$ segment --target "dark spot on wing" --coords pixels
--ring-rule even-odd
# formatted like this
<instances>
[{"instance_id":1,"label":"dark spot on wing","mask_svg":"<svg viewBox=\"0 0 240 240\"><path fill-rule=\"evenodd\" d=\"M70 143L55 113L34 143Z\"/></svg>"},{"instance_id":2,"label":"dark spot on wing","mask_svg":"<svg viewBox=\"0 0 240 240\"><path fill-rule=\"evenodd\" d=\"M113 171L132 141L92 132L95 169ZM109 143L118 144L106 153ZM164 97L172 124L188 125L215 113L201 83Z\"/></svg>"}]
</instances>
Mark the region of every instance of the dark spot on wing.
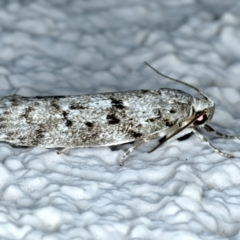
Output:
<instances>
[{"instance_id":1,"label":"dark spot on wing","mask_svg":"<svg viewBox=\"0 0 240 240\"><path fill-rule=\"evenodd\" d=\"M151 119L147 119L147 122L153 122L157 119L153 118L149 118Z\"/></svg>"},{"instance_id":2,"label":"dark spot on wing","mask_svg":"<svg viewBox=\"0 0 240 240\"><path fill-rule=\"evenodd\" d=\"M113 114L108 114L107 116L107 120L109 124L117 124L121 121Z\"/></svg>"},{"instance_id":3,"label":"dark spot on wing","mask_svg":"<svg viewBox=\"0 0 240 240\"><path fill-rule=\"evenodd\" d=\"M21 117L25 118L27 123L30 123L32 119L30 116L30 113L34 110L36 109L32 108L34 107L28 106L20 116Z\"/></svg>"},{"instance_id":4,"label":"dark spot on wing","mask_svg":"<svg viewBox=\"0 0 240 240\"><path fill-rule=\"evenodd\" d=\"M115 98L111 98L110 97L112 106L118 109L122 109L126 107L123 105L123 101Z\"/></svg>"},{"instance_id":5,"label":"dark spot on wing","mask_svg":"<svg viewBox=\"0 0 240 240\"><path fill-rule=\"evenodd\" d=\"M177 112L176 111L175 109L171 109L170 112L171 113L173 114Z\"/></svg>"},{"instance_id":6,"label":"dark spot on wing","mask_svg":"<svg viewBox=\"0 0 240 240\"><path fill-rule=\"evenodd\" d=\"M149 90L145 90L143 89L141 90L140 90L142 94L150 93L149 92Z\"/></svg>"},{"instance_id":7,"label":"dark spot on wing","mask_svg":"<svg viewBox=\"0 0 240 240\"><path fill-rule=\"evenodd\" d=\"M33 98L38 99L44 99L45 97L45 99L49 97L45 96L36 96Z\"/></svg>"},{"instance_id":8,"label":"dark spot on wing","mask_svg":"<svg viewBox=\"0 0 240 240\"><path fill-rule=\"evenodd\" d=\"M173 121L169 121L167 120L166 119L165 124L167 127L171 127L176 124L177 120Z\"/></svg>"},{"instance_id":9,"label":"dark spot on wing","mask_svg":"<svg viewBox=\"0 0 240 240\"><path fill-rule=\"evenodd\" d=\"M145 97L143 95L148 93L151 91L149 90L139 90L139 91L136 95L136 97L141 98Z\"/></svg>"},{"instance_id":10,"label":"dark spot on wing","mask_svg":"<svg viewBox=\"0 0 240 240\"><path fill-rule=\"evenodd\" d=\"M42 129L37 129L35 132L37 140L38 139L40 139L44 137L44 130Z\"/></svg>"},{"instance_id":11,"label":"dark spot on wing","mask_svg":"<svg viewBox=\"0 0 240 240\"><path fill-rule=\"evenodd\" d=\"M44 137L44 134L40 134L36 135L36 138L39 139Z\"/></svg>"},{"instance_id":12,"label":"dark spot on wing","mask_svg":"<svg viewBox=\"0 0 240 240\"><path fill-rule=\"evenodd\" d=\"M8 120L6 118L2 117L0 117L0 122Z\"/></svg>"},{"instance_id":13,"label":"dark spot on wing","mask_svg":"<svg viewBox=\"0 0 240 240\"><path fill-rule=\"evenodd\" d=\"M85 122L85 125L88 127L92 127L93 125L93 123L89 122Z\"/></svg>"},{"instance_id":14,"label":"dark spot on wing","mask_svg":"<svg viewBox=\"0 0 240 240\"><path fill-rule=\"evenodd\" d=\"M37 138L33 138L35 139L32 139L31 145L33 146L37 146L40 145L40 140Z\"/></svg>"},{"instance_id":15,"label":"dark spot on wing","mask_svg":"<svg viewBox=\"0 0 240 240\"><path fill-rule=\"evenodd\" d=\"M64 111L63 110L62 114L65 121L65 125L68 127L72 126L72 124L73 124L71 120L68 119L68 112Z\"/></svg>"},{"instance_id":16,"label":"dark spot on wing","mask_svg":"<svg viewBox=\"0 0 240 240\"><path fill-rule=\"evenodd\" d=\"M66 98L66 96L60 95L58 96L52 96L53 99L59 99Z\"/></svg>"},{"instance_id":17,"label":"dark spot on wing","mask_svg":"<svg viewBox=\"0 0 240 240\"><path fill-rule=\"evenodd\" d=\"M58 95L60 96L36 96L33 98L40 99L47 99L51 98L52 99L57 99L55 100L59 99L68 97L66 96L64 96Z\"/></svg>"},{"instance_id":18,"label":"dark spot on wing","mask_svg":"<svg viewBox=\"0 0 240 240\"><path fill-rule=\"evenodd\" d=\"M161 119L161 117L157 117L155 118L151 118L146 121L148 122L154 122L160 119Z\"/></svg>"},{"instance_id":19,"label":"dark spot on wing","mask_svg":"<svg viewBox=\"0 0 240 240\"><path fill-rule=\"evenodd\" d=\"M24 136L18 139L21 141L21 144L26 145L26 142L28 146L32 145L33 146L37 146L42 144L42 142L44 139L46 131L47 131L45 126L43 125L45 124L39 124L36 129L31 136L27 136L27 138Z\"/></svg>"},{"instance_id":20,"label":"dark spot on wing","mask_svg":"<svg viewBox=\"0 0 240 240\"><path fill-rule=\"evenodd\" d=\"M67 120L68 113L65 111L62 112L62 113L65 120Z\"/></svg>"},{"instance_id":21,"label":"dark spot on wing","mask_svg":"<svg viewBox=\"0 0 240 240\"><path fill-rule=\"evenodd\" d=\"M167 127L170 127L174 125L175 124L170 123L172 122L166 121L165 124Z\"/></svg>"},{"instance_id":22,"label":"dark spot on wing","mask_svg":"<svg viewBox=\"0 0 240 240\"><path fill-rule=\"evenodd\" d=\"M57 110L60 110L61 109L59 105L54 101L52 101L51 104L51 106Z\"/></svg>"},{"instance_id":23,"label":"dark spot on wing","mask_svg":"<svg viewBox=\"0 0 240 240\"><path fill-rule=\"evenodd\" d=\"M136 139L140 138L143 134L132 130L130 130L129 133L134 139Z\"/></svg>"},{"instance_id":24,"label":"dark spot on wing","mask_svg":"<svg viewBox=\"0 0 240 240\"><path fill-rule=\"evenodd\" d=\"M5 116L10 114L10 112L8 111L4 111L3 114Z\"/></svg>"},{"instance_id":25,"label":"dark spot on wing","mask_svg":"<svg viewBox=\"0 0 240 240\"><path fill-rule=\"evenodd\" d=\"M87 108L83 106L78 104L72 104L71 106L70 104L70 109L73 110L79 110Z\"/></svg>"},{"instance_id":26,"label":"dark spot on wing","mask_svg":"<svg viewBox=\"0 0 240 240\"><path fill-rule=\"evenodd\" d=\"M67 127L73 126L71 125L73 124L71 120L67 120L65 124Z\"/></svg>"},{"instance_id":27,"label":"dark spot on wing","mask_svg":"<svg viewBox=\"0 0 240 240\"><path fill-rule=\"evenodd\" d=\"M20 138L19 136L19 141L20 141L22 145L27 139L25 136L21 136Z\"/></svg>"},{"instance_id":28,"label":"dark spot on wing","mask_svg":"<svg viewBox=\"0 0 240 240\"><path fill-rule=\"evenodd\" d=\"M18 103L17 98L13 97L11 99L11 105L14 106L18 106Z\"/></svg>"},{"instance_id":29,"label":"dark spot on wing","mask_svg":"<svg viewBox=\"0 0 240 240\"><path fill-rule=\"evenodd\" d=\"M38 136L38 134L42 134L44 132L43 129L39 128L40 129L35 130L35 132Z\"/></svg>"}]
</instances>

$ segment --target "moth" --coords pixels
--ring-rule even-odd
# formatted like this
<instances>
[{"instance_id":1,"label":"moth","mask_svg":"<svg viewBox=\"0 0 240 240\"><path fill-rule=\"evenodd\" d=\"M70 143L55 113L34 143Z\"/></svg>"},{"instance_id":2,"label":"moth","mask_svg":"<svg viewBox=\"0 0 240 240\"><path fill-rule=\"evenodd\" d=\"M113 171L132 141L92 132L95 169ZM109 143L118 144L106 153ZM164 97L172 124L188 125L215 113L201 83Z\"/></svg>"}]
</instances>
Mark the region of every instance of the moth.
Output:
<instances>
[{"instance_id":1,"label":"moth","mask_svg":"<svg viewBox=\"0 0 240 240\"><path fill-rule=\"evenodd\" d=\"M147 63L146 64L160 75L170 80L181 83L196 90L202 97L196 98L183 91L175 89L162 88L157 90L141 90L101 93L91 94L76 96L53 96L25 97L16 95L4 97L0 100L0 141L6 142L13 145L24 146L40 146L46 148L63 148L62 152L67 149L83 147L112 146L137 141L137 143L126 151L120 159L120 165L122 165L127 155L143 143L155 139L159 139L159 143L151 152L170 139L178 139L192 132L196 134L202 142L210 147L216 152L227 158L232 158L232 155L221 151L214 147L198 130L202 127L208 132L213 132L222 138L239 139L239 137L225 135L216 131L207 124L213 117L215 107L214 103L210 98L195 87L176 79L167 76L161 73Z\"/></svg>"}]
</instances>

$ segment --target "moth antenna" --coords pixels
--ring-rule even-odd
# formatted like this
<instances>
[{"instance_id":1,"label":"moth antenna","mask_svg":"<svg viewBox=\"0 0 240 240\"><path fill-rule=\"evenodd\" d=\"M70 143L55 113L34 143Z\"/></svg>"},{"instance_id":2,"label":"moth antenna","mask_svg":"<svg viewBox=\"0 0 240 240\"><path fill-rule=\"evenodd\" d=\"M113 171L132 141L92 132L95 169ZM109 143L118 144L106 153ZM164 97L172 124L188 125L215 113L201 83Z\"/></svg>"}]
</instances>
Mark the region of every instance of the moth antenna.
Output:
<instances>
[{"instance_id":1,"label":"moth antenna","mask_svg":"<svg viewBox=\"0 0 240 240\"><path fill-rule=\"evenodd\" d=\"M203 97L211 102L214 102L211 99L197 88L191 85L180 80L169 77L163 74L157 70L148 63L144 61L144 63L157 73L163 77L176 82L181 83L189 87L190 87L202 95Z\"/></svg>"}]
</instances>

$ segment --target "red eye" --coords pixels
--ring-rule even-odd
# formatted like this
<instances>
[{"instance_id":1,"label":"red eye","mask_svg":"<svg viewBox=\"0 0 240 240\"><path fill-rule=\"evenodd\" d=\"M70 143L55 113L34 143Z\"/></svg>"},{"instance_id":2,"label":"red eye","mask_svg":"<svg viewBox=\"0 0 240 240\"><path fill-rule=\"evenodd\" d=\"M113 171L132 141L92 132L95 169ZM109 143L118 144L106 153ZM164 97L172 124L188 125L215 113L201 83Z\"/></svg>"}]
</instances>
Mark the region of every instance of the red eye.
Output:
<instances>
[{"instance_id":1,"label":"red eye","mask_svg":"<svg viewBox=\"0 0 240 240\"><path fill-rule=\"evenodd\" d=\"M206 114L202 114L204 115L200 115L196 120L194 123L196 125L200 125L204 123L208 120L208 118Z\"/></svg>"}]
</instances>

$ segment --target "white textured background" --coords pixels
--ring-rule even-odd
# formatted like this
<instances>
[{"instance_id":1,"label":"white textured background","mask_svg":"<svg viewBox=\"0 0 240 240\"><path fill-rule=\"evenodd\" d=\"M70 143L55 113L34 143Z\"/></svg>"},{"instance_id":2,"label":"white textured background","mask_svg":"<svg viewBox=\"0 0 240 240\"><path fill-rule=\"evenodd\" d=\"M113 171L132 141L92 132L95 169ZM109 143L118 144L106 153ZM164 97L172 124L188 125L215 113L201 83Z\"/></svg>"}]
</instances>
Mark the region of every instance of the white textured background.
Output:
<instances>
[{"instance_id":1,"label":"white textured background","mask_svg":"<svg viewBox=\"0 0 240 240\"><path fill-rule=\"evenodd\" d=\"M64 95L135 89L155 89L163 87L180 88L194 94L192 90L170 82L158 76L144 65L142 61L148 61L165 74L179 78L198 87L215 101L217 108L212 124L217 130L231 134L240 134L240 1L198 0L93 0L89 1L77 0L2 1L0 3L0 96L18 94L26 96L43 95ZM200 143L197 137L193 136L184 142L175 141L167 143L151 154L147 154L152 144L141 146L131 154L123 167L119 167L117 163L123 148L128 148L130 144L121 147L114 151L107 147L87 149L75 149L58 156L55 151L41 148L16 148L4 143L0 144L0 239L52 240L81 239L102 239L106 240L135 239L179 240L220 239L240 240L240 141L229 141L210 136L211 142L219 148L235 155L235 159L225 159Z\"/></svg>"}]
</instances>

